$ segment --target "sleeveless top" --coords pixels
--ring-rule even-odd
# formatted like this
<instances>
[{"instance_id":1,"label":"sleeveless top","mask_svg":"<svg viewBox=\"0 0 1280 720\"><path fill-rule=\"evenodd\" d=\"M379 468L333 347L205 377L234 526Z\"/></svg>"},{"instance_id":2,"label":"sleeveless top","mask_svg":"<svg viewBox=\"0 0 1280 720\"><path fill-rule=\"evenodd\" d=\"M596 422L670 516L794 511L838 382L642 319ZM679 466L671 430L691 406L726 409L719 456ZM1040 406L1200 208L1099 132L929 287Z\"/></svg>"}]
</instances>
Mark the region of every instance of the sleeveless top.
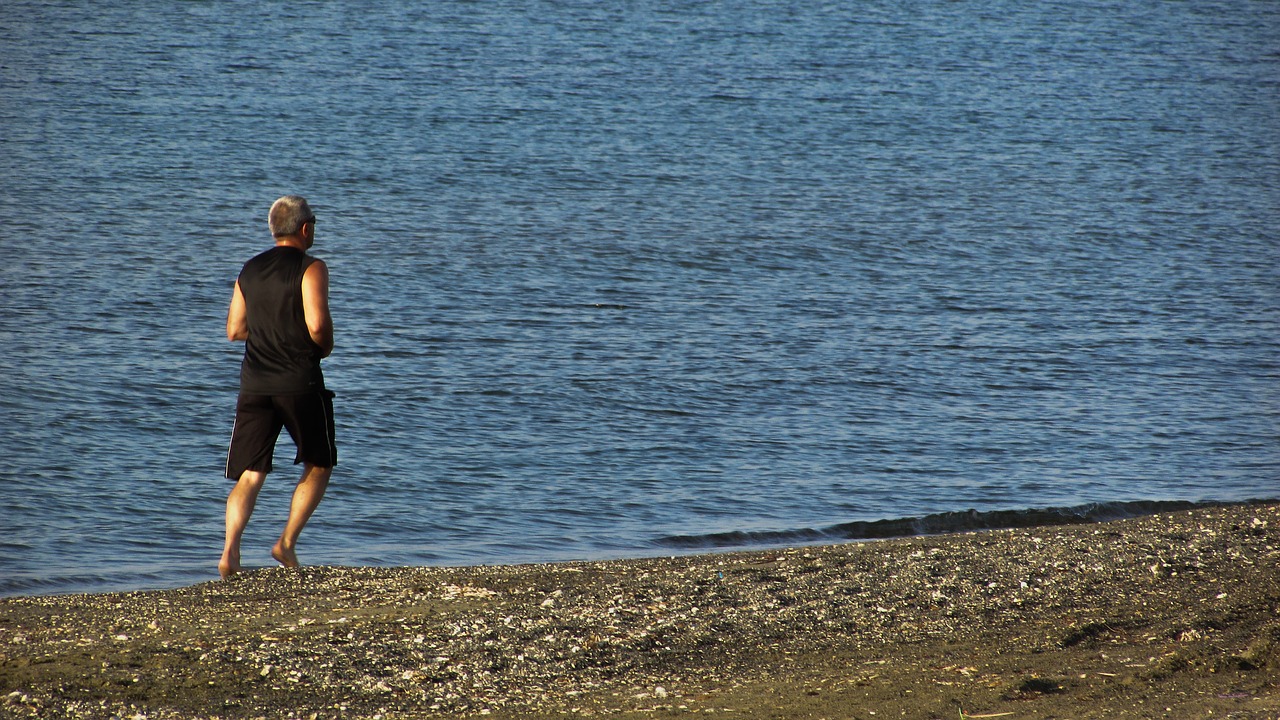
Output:
<instances>
[{"instance_id":1,"label":"sleeveless top","mask_svg":"<svg viewBox=\"0 0 1280 720\"><path fill-rule=\"evenodd\" d=\"M303 274L315 260L299 249L277 246L252 258L243 267L238 280L245 302L248 333L241 370L241 393L267 395L297 395L324 389L324 382L320 367L322 349L311 339L305 320L301 287Z\"/></svg>"}]
</instances>

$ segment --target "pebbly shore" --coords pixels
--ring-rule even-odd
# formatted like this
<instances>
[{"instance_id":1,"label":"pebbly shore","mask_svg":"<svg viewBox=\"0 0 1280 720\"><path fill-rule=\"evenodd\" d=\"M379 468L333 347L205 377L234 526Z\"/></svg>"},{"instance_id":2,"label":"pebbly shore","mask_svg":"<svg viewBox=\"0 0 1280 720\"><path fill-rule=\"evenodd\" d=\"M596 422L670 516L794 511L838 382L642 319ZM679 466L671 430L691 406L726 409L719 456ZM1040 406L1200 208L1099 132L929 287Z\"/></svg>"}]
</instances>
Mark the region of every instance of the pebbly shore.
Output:
<instances>
[{"instance_id":1,"label":"pebbly shore","mask_svg":"<svg viewBox=\"0 0 1280 720\"><path fill-rule=\"evenodd\" d=\"M907 718L1191 718L1280 719L1280 505L1253 503L1096 524L995 531L825 546L636 560L471 568L313 568L257 570L232 579L165 591L0 599L0 718L210 718L666 718L673 717L862 719Z\"/></svg>"}]
</instances>

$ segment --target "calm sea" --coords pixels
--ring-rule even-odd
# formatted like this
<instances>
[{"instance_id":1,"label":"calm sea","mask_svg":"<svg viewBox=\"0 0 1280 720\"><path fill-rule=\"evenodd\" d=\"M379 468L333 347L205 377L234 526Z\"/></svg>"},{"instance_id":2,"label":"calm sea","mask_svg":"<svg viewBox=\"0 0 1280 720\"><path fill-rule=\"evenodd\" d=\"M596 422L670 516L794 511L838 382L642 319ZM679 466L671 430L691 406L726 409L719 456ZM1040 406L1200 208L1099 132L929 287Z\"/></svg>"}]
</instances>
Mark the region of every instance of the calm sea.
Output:
<instances>
[{"instance_id":1,"label":"calm sea","mask_svg":"<svg viewBox=\"0 0 1280 720\"><path fill-rule=\"evenodd\" d=\"M329 495L298 546L304 563L347 565L485 564L628 556L852 538L883 526L953 529L1024 516L1115 516L1190 502L1280 498L1280 5L1270 0L1026 3L877 0L789 3L757 1L173 3L6 2L0 23L0 595L170 587L215 578L228 482L221 477L243 347L224 340L225 310L240 263L270 244L265 211L279 194L306 194L319 215L316 254L331 265L338 347L325 369L337 397L341 460ZM287 436L244 543L248 566L266 566L295 478Z\"/></svg>"}]
</instances>

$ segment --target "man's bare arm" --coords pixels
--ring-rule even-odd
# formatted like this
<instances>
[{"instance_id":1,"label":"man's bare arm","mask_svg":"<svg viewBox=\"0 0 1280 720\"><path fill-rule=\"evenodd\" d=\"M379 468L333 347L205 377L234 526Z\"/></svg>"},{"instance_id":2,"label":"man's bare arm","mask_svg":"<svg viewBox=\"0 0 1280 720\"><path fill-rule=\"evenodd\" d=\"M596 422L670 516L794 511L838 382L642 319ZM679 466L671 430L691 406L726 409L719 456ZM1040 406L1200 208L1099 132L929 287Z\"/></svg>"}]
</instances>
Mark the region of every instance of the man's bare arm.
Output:
<instances>
[{"instance_id":1,"label":"man's bare arm","mask_svg":"<svg viewBox=\"0 0 1280 720\"><path fill-rule=\"evenodd\" d=\"M227 336L229 341L245 341L248 337L248 330L245 300L237 281L235 285L227 319Z\"/></svg>"},{"instance_id":2,"label":"man's bare arm","mask_svg":"<svg viewBox=\"0 0 1280 720\"><path fill-rule=\"evenodd\" d=\"M302 282L302 290L305 321L311 338L322 350L322 357L327 357L332 351L334 344L332 319L330 315L328 302L329 276L327 267L323 261L316 260L305 271Z\"/></svg>"}]
</instances>

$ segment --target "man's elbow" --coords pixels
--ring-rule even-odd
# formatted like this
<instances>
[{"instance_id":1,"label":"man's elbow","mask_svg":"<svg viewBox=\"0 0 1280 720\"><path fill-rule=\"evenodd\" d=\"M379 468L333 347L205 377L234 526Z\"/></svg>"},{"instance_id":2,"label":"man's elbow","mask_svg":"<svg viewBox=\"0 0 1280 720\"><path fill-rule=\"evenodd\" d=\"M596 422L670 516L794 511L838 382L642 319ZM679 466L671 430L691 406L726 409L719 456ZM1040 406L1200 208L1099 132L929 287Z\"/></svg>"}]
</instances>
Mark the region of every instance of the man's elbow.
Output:
<instances>
[{"instance_id":1,"label":"man's elbow","mask_svg":"<svg viewBox=\"0 0 1280 720\"><path fill-rule=\"evenodd\" d=\"M312 341L321 349L321 357L328 357L332 351L334 346L333 330L331 325L325 325L318 327L309 328Z\"/></svg>"}]
</instances>

